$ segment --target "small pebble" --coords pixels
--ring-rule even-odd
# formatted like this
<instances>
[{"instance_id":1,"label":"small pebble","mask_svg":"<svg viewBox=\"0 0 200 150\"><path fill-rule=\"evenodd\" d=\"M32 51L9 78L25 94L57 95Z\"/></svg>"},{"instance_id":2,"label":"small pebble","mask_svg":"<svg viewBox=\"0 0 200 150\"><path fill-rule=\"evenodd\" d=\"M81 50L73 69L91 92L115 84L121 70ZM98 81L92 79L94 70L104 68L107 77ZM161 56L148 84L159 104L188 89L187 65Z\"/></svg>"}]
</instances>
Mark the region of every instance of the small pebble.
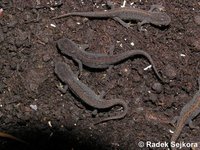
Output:
<instances>
[{"instance_id":1,"label":"small pebble","mask_svg":"<svg viewBox=\"0 0 200 150\"><path fill-rule=\"evenodd\" d=\"M198 39L197 39L191 44L196 48L193 50L197 51L200 51L200 38Z\"/></svg>"},{"instance_id":2,"label":"small pebble","mask_svg":"<svg viewBox=\"0 0 200 150\"><path fill-rule=\"evenodd\" d=\"M132 80L135 82L140 82L141 80L141 76L140 78L139 74L135 74L134 76L133 74Z\"/></svg>"},{"instance_id":3,"label":"small pebble","mask_svg":"<svg viewBox=\"0 0 200 150\"><path fill-rule=\"evenodd\" d=\"M98 113L99 118L100 117L103 117L105 115L102 113Z\"/></svg>"},{"instance_id":4,"label":"small pebble","mask_svg":"<svg viewBox=\"0 0 200 150\"><path fill-rule=\"evenodd\" d=\"M194 16L194 22L198 25L200 25L200 16L199 15L195 15L197 16Z\"/></svg>"},{"instance_id":5,"label":"small pebble","mask_svg":"<svg viewBox=\"0 0 200 150\"><path fill-rule=\"evenodd\" d=\"M192 82L188 81L190 82L187 82L183 88L186 92L190 93L193 88L193 86Z\"/></svg>"},{"instance_id":6,"label":"small pebble","mask_svg":"<svg viewBox=\"0 0 200 150\"><path fill-rule=\"evenodd\" d=\"M31 108L36 111L37 111L37 105L32 105L31 103L30 108Z\"/></svg>"},{"instance_id":7,"label":"small pebble","mask_svg":"<svg viewBox=\"0 0 200 150\"><path fill-rule=\"evenodd\" d=\"M25 106L23 110L26 112L31 112L32 110L28 107Z\"/></svg>"},{"instance_id":8,"label":"small pebble","mask_svg":"<svg viewBox=\"0 0 200 150\"><path fill-rule=\"evenodd\" d=\"M92 111L92 116L95 117L98 113L97 109L96 109Z\"/></svg>"},{"instance_id":9,"label":"small pebble","mask_svg":"<svg viewBox=\"0 0 200 150\"><path fill-rule=\"evenodd\" d=\"M11 20L7 26L10 28L14 28L17 24L17 21L15 20Z\"/></svg>"},{"instance_id":10,"label":"small pebble","mask_svg":"<svg viewBox=\"0 0 200 150\"><path fill-rule=\"evenodd\" d=\"M66 25L70 28L74 28L75 26L73 19L69 18L70 19L67 19Z\"/></svg>"},{"instance_id":11,"label":"small pebble","mask_svg":"<svg viewBox=\"0 0 200 150\"><path fill-rule=\"evenodd\" d=\"M162 85L161 84L157 82L158 83L154 83L152 87L153 90L157 92L155 93L161 93L163 89Z\"/></svg>"},{"instance_id":12,"label":"small pebble","mask_svg":"<svg viewBox=\"0 0 200 150\"><path fill-rule=\"evenodd\" d=\"M177 74L176 70L173 66L169 65L167 65L164 70L166 72L164 72L166 76L170 79L172 79L176 78Z\"/></svg>"},{"instance_id":13,"label":"small pebble","mask_svg":"<svg viewBox=\"0 0 200 150\"><path fill-rule=\"evenodd\" d=\"M18 49L19 48L23 45L24 41L16 40L15 45Z\"/></svg>"},{"instance_id":14,"label":"small pebble","mask_svg":"<svg viewBox=\"0 0 200 150\"><path fill-rule=\"evenodd\" d=\"M149 100L153 102L154 104L156 102L158 98L156 94L150 93L149 96Z\"/></svg>"},{"instance_id":15,"label":"small pebble","mask_svg":"<svg viewBox=\"0 0 200 150\"><path fill-rule=\"evenodd\" d=\"M44 56L43 54L43 60L44 62L48 62L51 58L50 58L49 54L45 54Z\"/></svg>"}]
</instances>

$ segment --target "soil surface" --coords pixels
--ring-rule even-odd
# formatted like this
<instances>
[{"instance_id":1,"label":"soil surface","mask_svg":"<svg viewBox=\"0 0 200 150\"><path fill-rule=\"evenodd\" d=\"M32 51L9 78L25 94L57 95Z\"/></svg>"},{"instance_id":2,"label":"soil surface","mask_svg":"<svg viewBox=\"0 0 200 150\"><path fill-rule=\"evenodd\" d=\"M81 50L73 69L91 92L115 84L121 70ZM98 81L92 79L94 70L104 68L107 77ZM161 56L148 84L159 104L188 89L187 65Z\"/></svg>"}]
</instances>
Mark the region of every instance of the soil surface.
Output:
<instances>
[{"instance_id":1,"label":"soil surface","mask_svg":"<svg viewBox=\"0 0 200 150\"><path fill-rule=\"evenodd\" d=\"M200 5L200 1L196 0L184 1L186 0L127 0L126 6L149 10L152 4L157 4L162 5L165 9L164 11L170 16L172 20L169 26L160 28L149 24L142 26L147 32L142 32L138 31L136 22L132 22L132 27L127 29L112 19L91 19L76 16L53 20L53 17L69 12L78 11L102 11L108 9L105 0L26 0L0 0L0 8L4 9L0 14L0 126L1 132L5 132L24 140L30 144L21 143L11 139L0 137L0 150L12 149L19 150L31 149L43 150L56 149L60 150L97 149L107 150L166 149L168 148L148 148L150 147L138 148L139 141L164 142L169 142L175 127L169 124L175 116L179 115L182 108L194 95L198 90L198 79L200 75L200 19L199 15ZM102 111L95 115L92 108L88 107L79 100L69 91L64 95L57 89L61 83L54 73L54 64L58 61L64 61L71 65L73 71L78 72L78 65L70 59L65 59L56 47L56 41L64 37L66 37L79 44L89 44L87 51L109 54L109 49L114 45L115 47L114 54L122 53L130 50L139 49L143 50L149 53L154 61L155 65L162 77L171 82L162 84L157 78L151 68L145 69L150 65L147 59L143 57L135 57L117 65L108 72L107 70L98 71L90 69L84 67L80 80L86 84L98 94L102 91L106 91L105 99L119 98L127 102L129 108L127 116L120 120L109 121L98 125L93 125L93 123L105 117L119 113L122 111L120 107L116 107ZM191 130L187 125L183 129L178 141L191 142L196 142L199 140L200 130L196 129ZM123 1L117 0L113 0L115 7L119 7L123 5ZM200 117L196 117L193 121L195 125L200 126Z\"/></svg>"}]
</instances>

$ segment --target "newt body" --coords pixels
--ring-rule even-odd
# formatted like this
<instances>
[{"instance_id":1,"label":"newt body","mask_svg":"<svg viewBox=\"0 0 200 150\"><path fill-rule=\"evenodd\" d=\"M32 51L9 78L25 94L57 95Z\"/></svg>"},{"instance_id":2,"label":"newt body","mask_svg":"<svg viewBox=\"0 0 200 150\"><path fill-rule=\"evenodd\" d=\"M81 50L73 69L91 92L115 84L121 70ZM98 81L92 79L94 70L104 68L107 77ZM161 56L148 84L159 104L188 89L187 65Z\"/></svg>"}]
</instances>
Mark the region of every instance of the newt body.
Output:
<instances>
[{"instance_id":1,"label":"newt body","mask_svg":"<svg viewBox=\"0 0 200 150\"><path fill-rule=\"evenodd\" d=\"M187 103L182 109L180 115L181 116L177 116L174 118L174 122L177 121L177 124L176 129L171 138L171 142L176 142L176 141L178 138L183 128L186 124L189 124L190 129L191 128L195 128L195 127L192 123L192 119L194 119L200 112L200 78L198 79L199 89L192 99L192 100ZM172 150L176 150L175 146L174 148L173 146Z\"/></svg>"},{"instance_id":2,"label":"newt body","mask_svg":"<svg viewBox=\"0 0 200 150\"><path fill-rule=\"evenodd\" d=\"M55 72L59 79L66 84L66 85L72 92L74 94L85 103L90 106L96 109L105 109L110 108L116 105L120 105L122 106L124 110L123 113L122 113L118 115L109 117L102 120L97 123L104 122L110 120L119 119L123 118L127 114L128 108L127 103L124 101L119 99L105 100L99 95L98 95L91 89L85 84L80 81L77 76L73 73L71 69L67 64L60 62L59 62L55 64Z\"/></svg>"},{"instance_id":3,"label":"newt body","mask_svg":"<svg viewBox=\"0 0 200 150\"><path fill-rule=\"evenodd\" d=\"M104 54L98 53L94 53L85 51L85 49L89 46L87 45L81 45L77 44L71 40L67 38L63 38L63 39L58 40L57 45L58 49L62 52L61 53L70 57L78 63L79 67L80 73L82 72L82 65L84 65L91 68L101 69L105 69L111 67L116 64L120 63L120 62L133 57L137 55L140 55L146 57L151 64L156 75L161 81L163 81L162 77L159 74L151 57L148 53L142 50L133 50L119 54L113 55Z\"/></svg>"},{"instance_id":4,"label":"newt body","mask_svg":"<svg viewBox=\"0 0 200 150\"><path fill-rule=\"evenodd\" d=\"M57 17L52 18L54 19L63 18L63 17L72 16L79 16L93 18L112 18L118 22L122 25L127 28L130 27L130 24L123 21L133 21L131 20L139 21L138 25L139 29L140 29L142 25L148 23L158 26L166 26L170 24L171 20L170 16L163 12L159 11L157 11L164 7L157 5L152 5L149 11L144 10L136 8L127 7L119 8L114 8L113 4L109 3L109 5L111 8L110 10L106 11L87 12L73 12L61 15Z\"/></svg>"}]
</instances>

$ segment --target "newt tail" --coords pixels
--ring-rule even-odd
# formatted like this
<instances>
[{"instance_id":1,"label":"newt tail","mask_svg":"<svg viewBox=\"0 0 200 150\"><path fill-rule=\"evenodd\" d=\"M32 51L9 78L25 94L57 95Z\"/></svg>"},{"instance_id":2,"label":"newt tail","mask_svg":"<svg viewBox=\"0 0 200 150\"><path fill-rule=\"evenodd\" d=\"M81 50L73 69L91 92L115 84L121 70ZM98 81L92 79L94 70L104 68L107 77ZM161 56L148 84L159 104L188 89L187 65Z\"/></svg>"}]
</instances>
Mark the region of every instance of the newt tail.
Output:
<instances>
[{"instance_id":1,"label":"newt tail","mask_svg":"<svg viewBox=\"0 0 200 150\"><path fill-rule=\"evenodd\" d=\"M73 16L77 16L88 17L99 18L103 18L114 17L117 15L111 11L112 12L109 11L105 13L104 11L101 12L73 12L65 14L55 17L51 18L54 19L59 19L64 17Z\"/></svg>"},{"instance_id":2,"label":"newt tail","mask_svg":"<svg viewBox=\"0 0 200 150\"><path fill-rule=\"evenodd\" d=\"M1 132L0 133L0 137L4 138L8 138L22 143L29 144L27 142L12 135L7 133Z\"/></svg>"}]
</instances>

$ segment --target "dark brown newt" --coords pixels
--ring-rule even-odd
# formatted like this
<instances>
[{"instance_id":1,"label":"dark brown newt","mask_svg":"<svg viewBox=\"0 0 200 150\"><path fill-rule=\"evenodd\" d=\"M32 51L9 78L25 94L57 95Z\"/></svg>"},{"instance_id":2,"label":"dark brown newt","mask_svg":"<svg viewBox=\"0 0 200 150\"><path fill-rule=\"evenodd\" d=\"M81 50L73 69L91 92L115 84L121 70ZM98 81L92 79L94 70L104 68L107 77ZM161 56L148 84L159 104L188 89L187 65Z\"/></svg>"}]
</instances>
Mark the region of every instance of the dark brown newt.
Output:
<instances>
[{"instance_id":1,"label":"dark brown newt","mask_svg":"<svg viewBox=\"0 0 200 150\"><path fill-rule=\"evenodd\" d=\"M73 94L74 94L85 103L90 106L96 109L105 109L110 108L116 105L120 105L123 107L123 111L121 114L102 119L103 120L99 121L96 123L94 124L111 120L124 118L127 113L128 109L127 103L125 101L118 99L104 100L101 95L98 95L91 89L85 84L79 80L77 76L73 73L70 67L70 66L65 63L61 62L57 62L55 65L55 73L58 77L65 85L65 90L66 88L66 87L70 89Z\"/></svg>"},{"instance_id":2,"label":"dark brown newt","mask_svg":"<svg viewBox=\"0 0 200 150\"><path fill-rule=\"evenodd\" d=\"M158 10L163 9L163 7L159 5L152 5L149 11L147 11L140 9L128 7L118 8L114 8L114 6L112 3L108 3L108 7L109 6L112 8L110 10L106 11L88 12L73 12L61 15L53 18L53 19L64 18L62 17L73 16L80 16L92 18L112 18L118 22L125 27L128 28L130 27L130 24L123 21L131 21L133 20L140 21L138 24L138 28L141 29L141 26L144 24L150 23L157 26L166 26L170 24L171 20L170 16L163 12L162 12Z\"/></svg>"},{"instance_id":3,"label":"dark brown newt","mask_svg":"<svg viewBox=\"0 0 200 150\"><path fill-rule=\"evenodd\" d=\"M156 75L161 81L163 81L162 77L159 74L151 57L148 53L142 50L133 50L129 51L119 54L114 55L110 55L98 53L94 53L85 51L86 48L88 48L88 45L83 45L77 44L71 40L67 38L63 38L57 41L57 46L61 53L70 57L78 63L79 67L80 75L82 71L82 65L84 65L91 68L101 69L105 69L111 67L116 64L120 63L122 61L135 56L138 55L140 55L146 57L151 64Z\"/></svg>"},{"instance_id":4,"label":"dark brown newt","mask_svg":"<svg viewBox=\"0 0 200 150\"><path fill-rule=\"evenodd\" d=\"M22 143L29 144L27 142L16 137L10 134L2 132L0 132L0 137L7 138L17 141Z\"/></svg>"},{"instance_id":5,"label":"dark brown newt","mask_svg":"<svg viewBox=\"0 0 200 150\"><path fill-rule=\"evenodd\" d=\"M171 138L171 144L172 150L176 150L175 143L179 136L183 128L186 124L189 124L189 127L192 128L197 128L193 125L192 120L193 119L200 113L200 78L198 79L199 89L193 97L192 100L189 101L182 109L180 113L180 116L176 116L173 120L173 123L177 122L177 124L176 129Z\"/></svg>"}]
</instances>

